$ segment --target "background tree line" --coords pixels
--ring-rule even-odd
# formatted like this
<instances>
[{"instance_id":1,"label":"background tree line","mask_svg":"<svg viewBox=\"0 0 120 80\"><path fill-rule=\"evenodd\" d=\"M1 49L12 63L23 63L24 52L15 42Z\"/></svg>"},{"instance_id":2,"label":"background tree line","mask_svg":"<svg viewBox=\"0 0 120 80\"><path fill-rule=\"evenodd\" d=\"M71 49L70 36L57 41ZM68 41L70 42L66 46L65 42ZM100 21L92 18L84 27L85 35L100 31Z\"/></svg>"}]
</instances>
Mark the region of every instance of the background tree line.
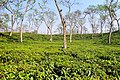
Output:
<instances>
[{"instance_id":1,"label":"background tree line","mask_svg":"<svg viewBox=\"0 0 120 80\"><path fill-rule=\"evenodd\" d=\"M120 17L119 19L120 4L119 0L105 0L103 4L97 5L90 5L83 11L82 12L81 8L77 9L75 9L75 6L80 5L80 1L76 0L62 0L56 1L58 0L52 0L55 2L55 6L58 11L58 12L50 8L50 0L42 0L38 1L34 0L1 0L0 3L0 30L3 32L10 32L10 36L14 35L13 32L20 32L20 40L22 43L22 33L24 32L35 33L39 33L37 32L42 31L41 29L46 26L46 31L49 36L50 34L50 41L52 41L52 36L54 31L55 32L59 34L64 35L63 37L64 41L64 48L67 48L66 41L66 35L69 34L70 36L70 37L69 41L72 42L72 34L80 34L81 36L81 38L83 38L82 34L92 33L91 34L91 39L93 39L95 34L100 33L102 37L104 36L103 33L109 33L108 36L108 43L111 44L111 38L112 32L117 30L120 31L119 23ZM60 15L61 22L58 23L59 16L57 15ZM67 10L67 13L65 14L62 13L64 12L62 11ZM54 27L57 23L56 29L53 29L53 25ZM61 6L64 6L66 9L62 9ZM44 24L45 26L41 25ZM37 7L35 6L38 5Z\"/></svg>"}]
</instances>

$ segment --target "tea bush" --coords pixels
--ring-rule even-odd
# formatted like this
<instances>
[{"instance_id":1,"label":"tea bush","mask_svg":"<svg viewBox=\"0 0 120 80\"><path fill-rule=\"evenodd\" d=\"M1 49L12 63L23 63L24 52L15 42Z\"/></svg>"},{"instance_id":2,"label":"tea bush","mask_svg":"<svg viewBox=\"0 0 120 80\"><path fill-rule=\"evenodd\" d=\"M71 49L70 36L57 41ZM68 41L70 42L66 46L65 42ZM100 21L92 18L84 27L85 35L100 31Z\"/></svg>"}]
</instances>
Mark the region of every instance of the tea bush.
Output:
<instances>
[{"instance_id":1,"label":"tea bush","mask_svg":"<svg viewBox=\"0 0 120 80\"><path fill-rule=\"evenodd\" d=\"M90 39L90 35L86 35L82 40L79 35L75 35L73 36L74 38L72 43L67 43L68 48L63 50L62 45L63 45L62 40L62 35L54 35L53 38L53 42L49 42L49 36L45 35L38 35L29 33L25 33L24 36L24 41L22 44L18 42L19 40L19 34L17 33L13 34L13 36L9 38L9 33L1 33L4 34L0 39L0 79L3 80L119 80L120 78L120 45L116 44L120 43L119 38L118 36L117 38L118 33L114 33L113 35L115 35L113 41L113 42L117 42L116 43L111 45L107 45L101 42L105 39L101 39L99 35L94 37L94 39ZM103 35L106 36L108 35ZM76 38L74 37L77 36Z\"/></svg>"}]
</instances>

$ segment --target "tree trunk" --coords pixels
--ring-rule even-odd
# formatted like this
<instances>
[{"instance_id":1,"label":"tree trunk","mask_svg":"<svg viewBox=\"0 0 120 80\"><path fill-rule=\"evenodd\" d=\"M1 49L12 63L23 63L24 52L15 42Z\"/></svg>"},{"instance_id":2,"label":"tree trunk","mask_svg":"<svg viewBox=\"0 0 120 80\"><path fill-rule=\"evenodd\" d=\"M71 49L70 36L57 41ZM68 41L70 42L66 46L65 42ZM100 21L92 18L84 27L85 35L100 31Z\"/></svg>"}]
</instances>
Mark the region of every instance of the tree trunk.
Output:
<instances>
[{"instance_id":1,"label":"tree trunk","mask_svg":"<svg viewBox=\"0 0 120 80\"><path fill-rule=\"evenodd\" d=\"M67 48L66 39L66 24L63 18L63 22L62 20L63 24L63 27L64 25L63 29L63 33L64 41L63 39L64 43L64 45L63 43L65 50Z\"/></svg>"},{"instance_id":2,"label":"tree trunk","mask_svg":"<svg viewBox=\"0 0 120 80\"><path fill-rule=\"evenodd\" d=\"M101 35L103 39L103 22L101 22Z\"/></svg>"},{"instance_id":3,"label":"tree trunk","mask_svg":"<svg viewBox=\"0 0 120 80\"><path fill-rule=\"evenodd\" d=\"M45 20L44 19L45 24L47 27L47 35L51 34L50 35L50 42L52 42L52 25L50 28L50 24L49 26Z\"/></svg>"},{"instance_id":4,"label":"tree trunk","mask_svg":"<svg viewBox=\"0 0 120 80\"><path fill-rule=\"evenodd\" d=\"M63 46L66 50L67 47L66 42L66 23L63 17L61 12L62 10L61 11L56 0L54 0L56 6L60 16L63 27L63 39L64 37L63 42Z\"/></svg>"},{"instance_id":5,"label":"tree trunk","mask_svg":"<svg viewBox=\"0 0 120 80\"><path fill-rule=\"evenodd\" d=\"M22 35L23 31L22 28L23 30L23 25L24 17L27 11L29 2L31 0L28 0L26 6L25 13L24 11L22 18L21 23L20 27L21 25L20 32L20 40L21 44L23 42L23 38Z\"/></svg>"},{"instance_id":6,"label":"tree trunk","mask_svg":"<svg viewBox=\"0 0 120 80\"><path fill-rule=\"evenodd\" d=\"M72 25L70 25L70 44L72 41ZM72 24L72 23L71 22L71 24Z\"/></svg>"},{"instance_id":7,"label":"tree trunk","mask_svg":"<svg viewBox=\"0 0 120 80\"><path fill-rule=\"evenodd\" d=\"M50 40L52 43L52 28L51 26L50 33Z\"/></svg>"},{"instance_id":8,"label":"tree trunk","mask_svg":"<svg viewBox=\"0 0 120 80\"><path fill-rule=\"evenodd\" d=\"M79 27L75 26L77 27L77 34L79 34Z\"/></svg>"},{"instance_id":9,"label":"tree trunk","mask_svg":"<svg viewBox=\"0 0 120 80\"><path fill-rule=\"evenodd\" d=\"M94 36L94 25L92 24L91 23L92 27L92 38L91 36L92 40Z\"/></svg>"},{"instance_id":10,"label":"tree trunk","mask_svg":"<svg viewBox=\"0 0 120 80\"><path fill-rule=\"evenodd\" d=\"M31 32L30 25L30 21L29 23L28 32L30 33Z\"/></svg>"},{"instance_id":11,"label":"tree trunk","mask_svg":"<svg viewBox=\"0 0 120 80\"><path fill-rule=\"evenodd\" d=\"M17 25L16 24L17 28L19 27L19 22L16 21ZM16 29L16 32L20 32L20 30L21 29Z\"/></svg>"},{"instance_id":12,"label":"tree trunk","mask_svg":"<svg viewBox=\"0 0 120 80\"><path fill-rule=\"evenodd\" d=\"M111 42L111 37L112 33L113 21L112 21L110 25L110 29L108 39L108 43L110 46Z\"/></svg>"},{"instance_id":13,"label":"tree trunk","mask_svg":"<svg viewBox=\"0 0 120 80\"><path fill-rule=\"evenodd\" d=\"M37 35L39 31L39 27L37 27Z\"/></svg>"},{"instance_id":14,"label":"tree trunk","mask_svg":"<svg viewBox=\"0 0 120 80\"><path fill-rule=\"evenodd\" d=\"M68 16L70 27L70 44L72 41L72 23L70 17L70 13L71 9L69 5L68 9L69 7Z\"/></svg>"},{"instance_id":15,"label":"tree trunk","mask_svg":"<svg viewBox=\"0 0 120 80\"><path fill-rule=\"evenodd\" d=\"M14 16L12 14L11 17L12 21L11 19L12 23L11 21L12 28L11 29L10 36L12 36L14 24Z\"/></svg>"},{"instance_id":16,"label":"tree trunk","mask_svg":"<svg viewBox=\"0 0 120 80\"><path fill-rule=\"evenodd\" d=\"M22 44L23 39L22 35L23 29L23 18L21 22L20 33L20 41Z\"/></svg>"},{"instance_id":17,"label":"tree trunk","mask_svg":"<svg viewBox=\"0 0 120 80\"><path fill-rule=\"evenodd\" d=\"M48 36L50 32L48 26L47 29L47 34Z\"/></svg>"},{"instance_id":18,"label":"tree trunk","mask_svg":"<svg viewBox=\"0 0 120 80\"><path fill-rule=\"evenodd\" d=\"M120 33L120 25L118 20L117 19L118 30Z\"/></svg>"},{"instance_id":19,"label":"tree trunk","mask_svg":"<svg viewBox=\"0 0 120 80\"><path fill-rule=\"evenodd\" d=\"M81 31L80 35L81 33L81 38L83 38L82 33L82 29L83 31L82 27L83 28L81 24Z\"/></svg>"}]
</instances>

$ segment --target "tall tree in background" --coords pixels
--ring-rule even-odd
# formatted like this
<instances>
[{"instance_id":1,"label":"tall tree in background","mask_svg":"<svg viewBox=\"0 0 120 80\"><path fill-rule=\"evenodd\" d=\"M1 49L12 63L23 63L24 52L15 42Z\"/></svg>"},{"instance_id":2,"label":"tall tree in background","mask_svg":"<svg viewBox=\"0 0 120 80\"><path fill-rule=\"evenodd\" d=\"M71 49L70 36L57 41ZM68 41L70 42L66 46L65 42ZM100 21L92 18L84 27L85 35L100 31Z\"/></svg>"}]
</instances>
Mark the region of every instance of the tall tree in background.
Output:
<instances>
[{"instance_id":1,"label":"tall tree in background","mask_svg":"<svg viewBox=\"0 0 120 80\"><path fill-rule=\"evenodd\" d=\"M77 30L77 34L78 34L80 30L79 29L80 26L78 24L79 21L81 16L81 11L80 10L76 10L75 12L74 10L74 16L73 23L75 28L76 26Z\"/></svg>"},{"instance_id":2,"label":"tall tree in background","mask_svg":"<svg viewBox=\"0 0 120 80\"><path fill-rule=\"evenodd\" d=\"M36 8L33 13L33 22L36 29L35 30L37 34L38 32L40 27L43 22L43 14L42 16L41 12L39 12Z\"/></svg>"},{"instance_id":3,"label":"tall tree in background","mask_svg":"<svg viewBox=\"0 0 120 80\"><path fill-rule=\"evenodd\" d=\"M87 34L88 28L85 26L83 26L83 34Z\"/></svg>"},{"instance_id":4,"label":"tall tree in background","mask_svg":"<svg viewBox=\"0 0 120 80\"><path fill-rule=\"evenodd\" d=\"M40 9L37 9L39 14L40 14L43 22L48 22L44 20L48 20L44 18L47 16L45 16L48 12L50 8L48 6L47 8L48 1L46 0L42 0L39 4L38 2L39 8ZM49 27L45 28L48 30L46 30L48 35L49 31Z\"/></svg>"},{"instance_id":5,"label":"tall tree in background","mask_svg":"<svg viewBox=\"0 0 120 80\"><path fill-rule=\"evenodd\" d=\"M9 18L9 14L5 13L2 14L2 13L0 14L0 29L2 29L4 33L5 31L8 31L8 22L9 22L9 19L11 19ZM1 12L1 11L0 11Z\"/></svg>"},{"instance_id":6,"label":"tall tree in background","mask_svg":"<svg viewBox=\"0 0 120 80\"><path fill-rule=\"evenodd\" d=\"M28 28L28 32L32 32L31 31L32 19L32 14L30 12L27 16Z\"/></svg>"},{"instance_id":7,"label":"tall tree in background","mask_svg":"<svg viewBox=\"0 0 120 80\"><path fill-rule=\"evenodd\" d=\"M71 14L66 14L65 16L66 24L67 26L71 26L72 27L68 29L70 30L68 30L71 35L70 38L71 36L70 41L71 43L72 41L72 37L73 31L75 28L74 23L75 19L74 12L69 13ZM70 20L70 21L69 22L69 20Z\"/></svg>"},{"instance_id":8,"label":"tall tree in background","mask_svg":"<svg viewBox=\"0 0 120 80\"><path fill-rule=\"evenodd\" d=\"M42 15L38 17L41 17L41 22L42 20L45 24L47 28L46 27L47 31L48 36L50 33L50 40L52 43L52 29L54 22L55 24L56 17L56 13L53 11L48 7L47 8L48 1L46 0L42 0L41 4L40 2L39 4L39 8L38 12Z\"/></svg>"},{"instance_id":9,"label":"tall tree in background","mask_svg":"<svg viewBox=\"0 0 120 80\"><path fill-rule=\"evenodd\" d=\"M52 29L54 22L55 24L56 17L56 13L55 15L54 11L46 11L44 15L44 20L43 20L48 29L50 33L50 40L52 43ZM49 33L48 32L48 34L49 34Z\"/></svg>"},{"instance_id":10,"label":"tall tree in background","mask_svg":"<svg viewBox=\"0 0 120 80\"><path fill-rule=\"evenodd\" d=\"M85 19L81 19L78 21L78 25L79 25L81 29L80 30L81 38L83 38L82 33L83 35L83 26L85 23Z\"/></svg>"},{"instance_id":11,"label":"tall tree in background","mask_svg":"<svg viewBox=\"0 0 120 80\"><path fill-rule=\"evenodd\" d=\"M63 44L64 42L63 46L66 50L67 46L66 41L66 23L62 14L62 10L60 9L57 1L55 0L54 1L56 6L60 16L62 25L63 25L63 36L64 40Z\"/></svg>"},{"instance_id":12,"label":"tall tree in background","mask_svg":"<svg viewBox=\"0 0 120 80\"><path fill-rule=\"evenodd\" d=\"M4 11L5 10L3 6L3 2L2 4L3 1L1 1L0 4L1 5L0 8L0 29L4 31L7 31L8 29L8 24L10 17L9 19L9 14Z\"/></svg>"},{"instance_id":13,"label":"tall tree in background","mask_svg":"<svg viewBox=\"0 0 120 80\"><path fill-rule=\"evenodd\" d=\"M85 13L89 15L89 18L88 19L92 28L92 39L94 34L95 34L96 24L96 14L97 10L95 6L94 5L90 5L85 12Z\"/></svg>"},{"instance_id":14,"label":"tall tree in background","mask_svg":"<svg viewBox=\"0 0 120 80\"><path fill-rule=\"evenodd\" d=\"M54 31L59 33L58 34L62 35L63 33L63 28L61 23L57 25L57 29Z\"/></svg>"},{"instance_id":15,"label":"tall tree in background","mask_svg":"<svg viewBox=\"0 0 120 80\"><path fill-rule=\"evenodd\" d=\"M5 9L9 12L10 12L11 16L11 29L10 36L12 36L14 24L15 24L15 20L17 15L18 10L17 6L18 7L20 2L18 1L20 0L13 1L15 0L7 0L7 3L4 5L3 5Z\"/></svg>"},{"instance_id":16,"label":"tall tree in background","mask_svg":"<svg viewBox=\"0 0 120 80\"><path fill-rule=\"evenodd\" d=\"M118 25L118 29L120 32L119 25L119 21L120 19L117 18L116 11L117 11L119 7L118 6L118 2L119 4L118 0L106 0L106 2L105 6L107 9L109 14L110 20L110 27L108 39L108 43L111 44L111 41L112 29L114 25L114 21L116 21Z\"/></svg>"},{"instance_id":17,"label":"tall tree in background","mask_svg":"<svg viewBox=\"0 0 120 80\"><path fill-rule=\"evenodd\" d=\"M23 24L24 18L27 12L28 11L34 7L32 6L35 2L35 0L27 0L24 12L23 13L21 18L20 29L20 41L22 44L23 38L22 39L23 28Z\"/></svg>"},{"instance_id":18,"label":"tall tree in background","mask_svg":"<svg viewBox=\"0 0 120 80\"><path fill-rule=\"evenodd\" d=\"M103 38L103 28L105 27L106 21L108 17L108 13L106 7L103 5L98 5L97 8L97 13L99 14L99 18L100 30L101 35Z\"/></svg>"},{"instance_id":19,"label":"tall tree in background","mask_svg":"<svg viewBox=\"0 0 120 80\"><path fill-rule=\"evenodd\" d=\"M73 27L72 29L73 25L73 24L71 16L71 8L75 5L79 3L75 1L78 1L76 0L61 0L60 3L64 6L68 8L68 14L67 12L69 24L70 30L70 42L72 42L72 33Z\"/></svg>"}]
</instances>

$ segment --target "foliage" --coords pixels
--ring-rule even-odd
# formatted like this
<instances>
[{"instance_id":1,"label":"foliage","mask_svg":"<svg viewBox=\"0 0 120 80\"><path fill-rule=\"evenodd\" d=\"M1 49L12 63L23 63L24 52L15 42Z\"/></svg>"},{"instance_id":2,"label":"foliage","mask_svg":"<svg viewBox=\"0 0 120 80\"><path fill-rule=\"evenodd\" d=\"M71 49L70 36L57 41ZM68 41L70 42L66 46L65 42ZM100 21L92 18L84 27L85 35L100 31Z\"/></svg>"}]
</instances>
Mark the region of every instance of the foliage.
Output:
<instances>
[{"instance_id":1,"label":"foliage","mask_svg":"<svg viewBox=\"0 0 120 80\"><path fill-rule=\"evenodd\" d=\"M104 34L105 38L104 39L100 39L100 35L96 34L96 35L93 40L90 39L90 35L86 35L83 39L77 38L81 36L78 35L73 35L73 39L77 39L78 40L73 40L73 43L68 43L68 49L63 49L62 46L62 36L58 35L54 35L53 38L54 42L49 42L48 39L49 41L48 35L40 35L29 33L24 33L24 41L22 44L17 42L20 35L16 33L11 37L10 38L8 33L0 33L1 37L0 38L0 79L3 80L30 80L80 80L119 80L120 78L120 45L116 44L110 45L101 44L102 41L106 38L107 34ZM118 40L120 39L119 34L118 32L114 32L113 35L114 39ZM115 42L120 43L120 40ZM66 37L69 38L69 35ZM99 38L100 40L97 39Z\"/></svg>"},{"instance_id":2,"label":"foliage","mask_svg":"<svg viewBox=\"0 0 120 80\"><path fill-rule=\"evenodd\" d=\"M7 25L9 21L9 14L4 13L4 15L2 12L1 10L0 19L0 29L4 29L6 32L8 28L8 25Z\"/></svg>"}]
</instances>

